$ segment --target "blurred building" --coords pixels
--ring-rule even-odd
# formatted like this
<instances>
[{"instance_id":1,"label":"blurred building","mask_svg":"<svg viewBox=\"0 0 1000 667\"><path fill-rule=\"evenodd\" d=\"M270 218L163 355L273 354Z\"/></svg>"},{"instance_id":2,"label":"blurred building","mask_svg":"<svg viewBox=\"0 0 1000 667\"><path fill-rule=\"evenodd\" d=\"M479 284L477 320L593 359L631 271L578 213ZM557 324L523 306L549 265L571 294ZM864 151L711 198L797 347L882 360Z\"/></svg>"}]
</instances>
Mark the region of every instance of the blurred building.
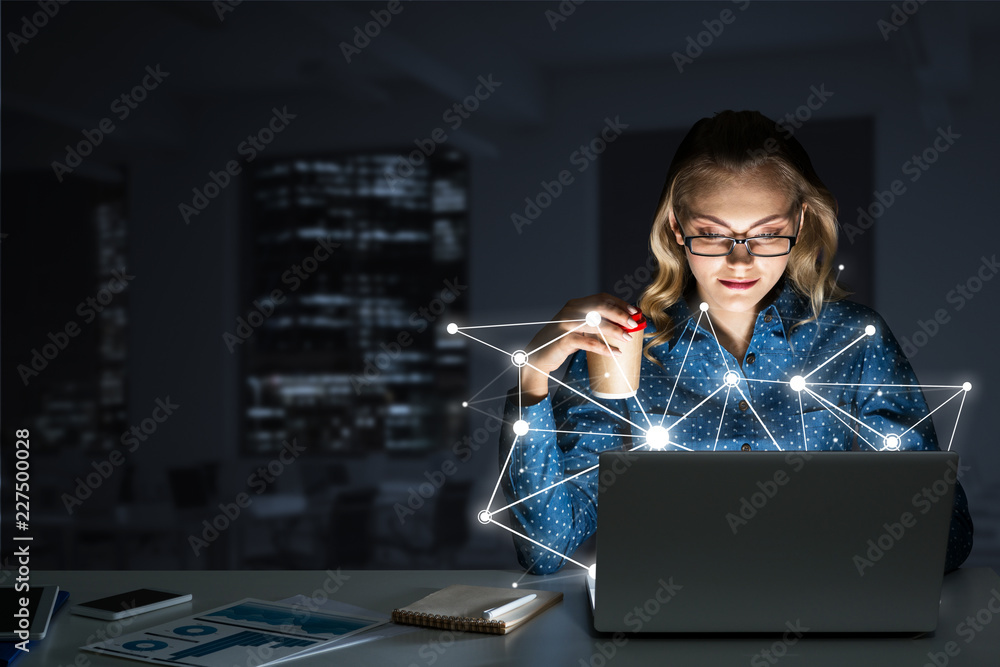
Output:
<instances>
[{"instance_id":1,"label":"blurred building","mask_svg":"<svg viewBox=\"0 0 1000 667\"><path fill-rule=\"evenodd\" d=\"M246 214L249 224L244 257L246 295L241 302L247 338L243 348L244 443L246 455L264 455L278 451L286 439L305 439L312 451L361 453L381 450L424 452L458 440L466 427L460 405L466 386L467 351L464 337L447 334L443 311L451 318L464 313L467 225L467 175L464 157L455 151L423 162L406 178L400 177L400 154L363 152L321 157L276 160L259 166L252 176Z\"/></svg>"}]
</instances>

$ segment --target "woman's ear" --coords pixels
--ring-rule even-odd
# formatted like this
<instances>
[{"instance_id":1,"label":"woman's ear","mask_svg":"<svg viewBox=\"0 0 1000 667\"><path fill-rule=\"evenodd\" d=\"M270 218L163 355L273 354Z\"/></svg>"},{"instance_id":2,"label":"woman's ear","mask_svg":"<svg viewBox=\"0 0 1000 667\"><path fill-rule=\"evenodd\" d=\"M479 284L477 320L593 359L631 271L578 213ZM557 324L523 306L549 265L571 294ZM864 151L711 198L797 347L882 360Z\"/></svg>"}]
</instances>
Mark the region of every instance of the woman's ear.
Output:
<instances>
[{"instance_id":1,"label":"woman's ear","mask_svg":"<svg viewBox=\"0 0 1000 667\"><path fill-rule=\"evenodd\" d=\"M684 245L684 236L680 227L672 210L670 210L668 219L671 231L673 234L678 245Z\"/></svg>"}]
</instances>

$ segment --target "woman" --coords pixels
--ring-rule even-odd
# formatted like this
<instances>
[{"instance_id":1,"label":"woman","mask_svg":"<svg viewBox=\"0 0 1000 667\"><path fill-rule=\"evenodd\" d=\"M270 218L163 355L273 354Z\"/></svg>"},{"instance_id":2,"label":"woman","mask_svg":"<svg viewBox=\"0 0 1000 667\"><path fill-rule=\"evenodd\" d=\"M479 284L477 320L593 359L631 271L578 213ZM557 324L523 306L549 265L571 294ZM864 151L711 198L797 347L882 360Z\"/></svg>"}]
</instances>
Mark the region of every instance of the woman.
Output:
<instances>
[{"instance_id":1,"label":"woman","mask_svg":"<svg viewBox=\"0 0 1000 667\"><path fill-rule=\"evenodd\" d=\"M525 421L530 427L510 453L514 435L509 427L500 434L501 477L514 527L531 539L514 536L520 563L534 575L556 571L596 529L597 471L578 474L596 465L600 451L633 447L643 442L630 424L662 424L670 428L668 449L752 450L938 449L935 432L913 370L886 324L874 311L844 298L831 269L837 243L836 200L821 182L800 144L759 112L723 112L697 122L681 144L668 170L649 241L659 272L638 303L648 322L638 395L630 399L595 399L589 392L586 353L620 354L615 342L629 341L634 306L606 293L569 301L531 341L529 363L520 369L519 387L508 394L505 422ZM964 491L957 483L945 571L959 567L972 548L972 524ZM561 366L571 356L566 376L551 397L547 376ZM591 310L601 314L600 334L590 325L573 331ZM788 382L798 375L811 384L795 392ZM720 381L724 372L738 373L735 386Z\"/></svg>"}]
</instances>

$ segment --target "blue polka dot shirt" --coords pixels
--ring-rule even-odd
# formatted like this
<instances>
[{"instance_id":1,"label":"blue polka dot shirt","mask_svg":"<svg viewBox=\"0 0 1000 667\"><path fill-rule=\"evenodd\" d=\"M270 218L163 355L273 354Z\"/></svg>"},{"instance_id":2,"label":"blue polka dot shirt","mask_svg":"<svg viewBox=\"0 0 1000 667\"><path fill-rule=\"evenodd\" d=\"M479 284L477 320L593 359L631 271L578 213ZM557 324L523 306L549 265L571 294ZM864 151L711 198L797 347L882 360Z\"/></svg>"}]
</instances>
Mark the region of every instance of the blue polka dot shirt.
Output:
<instances>
[{"instance_id":1,"label":"blue polka dot shirt","mask_svg":"<svg viewBox=\"0 0 1000 667\"><path fill-rule=\"evenodd\" d=\"M670 449L717 450L883 450L888 435L900 436L890 447L905 450L933 450L939 447L926 402L910 364L883 319L872 309L850 301L827 302L818 319L806 322L812 315L810 303L785 284L774 302L758 314L747 352L741 362L717 342L707 318L691 312L683 299L667 309L675 324L672 339L650 350L663 368L643 357L638 397L625 399L594 399L624 421L561 385L543 401L519 410L516 387L508 395L499 447L502 489L510 504L596 465L600 452L641 445L643 432L628 423L646 424L638 399L649 418L670 428ZM598 471L593 470L509 508L512 528L568 557L596 531ZM945 570L958 568L971 551L973 529L965 491L957 482ZM520 564L532 574L552 573L565 565L565 559L515 534L514 542ZM585 352L573 354L562 382L591 397ZM507 459L514 436L511 425L521 417L531 428ZM808 376L808 391L796 392L787 384L795 375ZM739 381L730 388L722 379L727 372L736 372ZM874 336L865 334L868 325L875 326Z\"/></svg>"}]
</instances>

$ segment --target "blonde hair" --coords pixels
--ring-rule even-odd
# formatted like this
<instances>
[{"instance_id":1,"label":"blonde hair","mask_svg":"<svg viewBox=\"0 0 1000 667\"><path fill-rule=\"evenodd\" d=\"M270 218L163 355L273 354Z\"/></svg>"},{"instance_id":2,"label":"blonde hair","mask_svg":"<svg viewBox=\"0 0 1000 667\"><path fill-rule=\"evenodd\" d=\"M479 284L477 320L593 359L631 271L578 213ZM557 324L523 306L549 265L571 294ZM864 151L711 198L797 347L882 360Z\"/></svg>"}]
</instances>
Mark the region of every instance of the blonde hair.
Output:
<instances>
[{"instance_id":1,"label":"blonde hair","mask_svg":"<svg viewBox=\"0 0 1000 667\"><path fill-rule=\"evenodd\" d=\"M664 310L682 298L692 279L683 245L678 244L669 223L670 216L683 219L693 196L703 187L717 187L737 179L754 181L784 191L797 210L806 205L804 219L783 276L798 293L811 301L812 317L793 326L818 318L824 302L842 299L847 293L838 286L832 268L837 246L837 202L815 172L805 151L789 131L756 111L723 111L713 117L698 120L682 141L670 165L654 218L650 236L650 248L659 266L654 281L644 290L638 306L655 327L656 332L649 334L643 355L658 364L650 353L651 348L669 341L674 334L674 321Z\"/></svg>"}]
</instances>

